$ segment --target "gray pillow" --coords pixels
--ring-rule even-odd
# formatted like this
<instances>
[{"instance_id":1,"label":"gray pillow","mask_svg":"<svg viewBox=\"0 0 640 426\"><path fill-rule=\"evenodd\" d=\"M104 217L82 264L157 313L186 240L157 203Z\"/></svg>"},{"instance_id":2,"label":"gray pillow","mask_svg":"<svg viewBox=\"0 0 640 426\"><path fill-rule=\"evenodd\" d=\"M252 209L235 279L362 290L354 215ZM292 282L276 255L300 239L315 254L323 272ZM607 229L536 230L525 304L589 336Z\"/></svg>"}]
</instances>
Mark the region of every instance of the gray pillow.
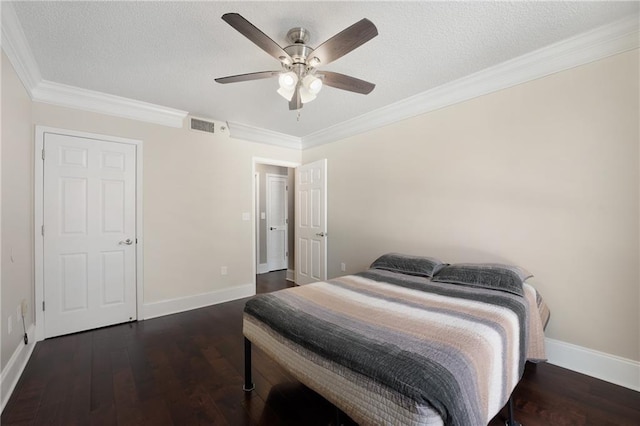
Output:
<instances>
[{"instance_id":1,"label":"gray pillow","mask_svg":"<svg viewBox=\"0 0 640 426\"><path fill-rule=\"evenodd\" d=\"M372 263L370 268L375 269L379 269L402 273L410 275L426 277L430 278L441 268L446 264L435 258L415 256L396 253L389 253L381 256Z\"/></svg>"},{"instance_id":2,"label":"gray pillow","mask_svg":"<svg viewBox=\"0 0 640 426\"><path fill-rule=\"evenodd\" d=\"M524 292L522 284L527 279L533 276L531 273L517 266L491 263L460 263L446 266L439 270L431 280L435 282L452 283L492 289L508 292L522 296L524 296Z\"/></svg>"}]
</instances>

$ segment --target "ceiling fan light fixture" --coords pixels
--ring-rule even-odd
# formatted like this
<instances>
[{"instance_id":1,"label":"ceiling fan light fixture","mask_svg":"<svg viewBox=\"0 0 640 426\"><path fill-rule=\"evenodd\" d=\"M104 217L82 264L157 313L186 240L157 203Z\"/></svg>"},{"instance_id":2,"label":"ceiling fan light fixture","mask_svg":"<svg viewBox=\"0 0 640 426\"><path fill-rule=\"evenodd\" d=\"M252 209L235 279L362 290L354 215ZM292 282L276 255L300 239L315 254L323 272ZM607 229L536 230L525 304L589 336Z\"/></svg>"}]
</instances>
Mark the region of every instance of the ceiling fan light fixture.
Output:
<instances>
[{"instance_id":1,"label":"ceiling fan light fixture","mask_svg":"<svg viewBox=\"0 0 640 426\"><path fill-rule=\"evenodd\" d=\"M298 80L298 76L293 72L290 71L280 74L279 79L279 84L280 88L289 91L289 90L293 91L297 84Z\"/></svg>"},{"instance_id":2,"label":"ceiling fan light fixture","mask_svg":"<svg viewBox=\"0 0 640 426\"><path fill-rule=\"evenodd\" d=\"M302 84L299 88L300 98L301 102L304 104L312 101L316 98L316 94L310 91L303 85Z\"/></svg>"},{"instance_id":3,"label":"ceiling fan light fixture","mask_svg":"<svg viewBox=\"0 0 640 426\"><path fill-rule=\"evenodd\" d=\"M295 92L295 87L292 89L286 89L282 87L280 87L277 91L278 95L279 94L288 101L291 101Z\"/></svg>"},{"instance_id":4,"label":"ceiling fan light fixture","mask_svg":"<svg viewBox=\"0 0 640 426\"><path fill-rule=\"evenodd\" d=\"M309 74L304 77L302 81L303 85L309 92L311 94L315 95L319 93L322 88L323 84L321 79Z\"/></svg>"},{"instance_id":5,"label":"ceiling fan light fixture","mask_svg":"<svg viewBox=\"0 0 640 426\"><path fill-rule=\"evenodd\" d=\"M288 72L284 72L279 75L278 81L280 86L277 92L279 94L288 101L291 101L295 92L296 87L298 83L298 75L294 72L290 71Z\"/></svg>"}]
</instances>

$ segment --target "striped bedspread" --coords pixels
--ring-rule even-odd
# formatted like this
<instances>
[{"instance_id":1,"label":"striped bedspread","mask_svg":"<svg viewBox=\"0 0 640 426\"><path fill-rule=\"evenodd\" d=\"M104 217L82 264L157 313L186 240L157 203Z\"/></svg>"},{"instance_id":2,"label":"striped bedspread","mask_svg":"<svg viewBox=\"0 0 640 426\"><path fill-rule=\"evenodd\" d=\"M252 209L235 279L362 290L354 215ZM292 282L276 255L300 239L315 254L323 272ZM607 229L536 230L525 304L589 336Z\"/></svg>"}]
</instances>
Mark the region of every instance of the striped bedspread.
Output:
<instances>
[{"instance_id":1,"label":"striped bedspread","mask_svg":"<svg viewBox=\"0 0 640 426\"><path fill-rule=\"evenodd\" d=\"M257 296L246 303L244 318L244 335L278 362L301 382L318 392L361 424L421 424L476 425L487 424L505 404L521 376L527 359L537 361L545 359L543 327L548 317L548 310L534 288L524 283L525 297L505 292L446 283L435 283L425 278L372 269L362 273Z\"/></svg>"}]
</instances>

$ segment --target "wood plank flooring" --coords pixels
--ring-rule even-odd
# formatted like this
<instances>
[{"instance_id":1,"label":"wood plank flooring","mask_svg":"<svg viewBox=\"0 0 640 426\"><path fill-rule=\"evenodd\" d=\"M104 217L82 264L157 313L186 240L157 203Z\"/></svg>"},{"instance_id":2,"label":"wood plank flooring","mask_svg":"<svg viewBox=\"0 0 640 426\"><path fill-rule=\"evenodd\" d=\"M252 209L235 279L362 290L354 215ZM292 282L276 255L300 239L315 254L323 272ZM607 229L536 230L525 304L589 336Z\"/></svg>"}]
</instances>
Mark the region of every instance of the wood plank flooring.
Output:
<instances>
[{"instance_id":1,"label":"wood plank flooring","mask_svg":"<svg viewBox=\"0 0 640 426\"><path fill-rule=\"evenodd\" d=\"M255 392L243 393L243 346L241 317L245 299L145 321L115 326L46 340L37 344L30 361L0 419L1 425L303 425L336 425L335 407L291 377L271 359L254 347L253 356ZM516 418L526 426L545 425L640 425L640 393L623 388L548 364L529 365L515 392ZM258 292L274 291L291 285L285 278L285 271L258 275ZM506 414L504 409L489 425L503 425ZM353 425L349 418L343 415L342 424Z\"/></svg>"}]
</instances>

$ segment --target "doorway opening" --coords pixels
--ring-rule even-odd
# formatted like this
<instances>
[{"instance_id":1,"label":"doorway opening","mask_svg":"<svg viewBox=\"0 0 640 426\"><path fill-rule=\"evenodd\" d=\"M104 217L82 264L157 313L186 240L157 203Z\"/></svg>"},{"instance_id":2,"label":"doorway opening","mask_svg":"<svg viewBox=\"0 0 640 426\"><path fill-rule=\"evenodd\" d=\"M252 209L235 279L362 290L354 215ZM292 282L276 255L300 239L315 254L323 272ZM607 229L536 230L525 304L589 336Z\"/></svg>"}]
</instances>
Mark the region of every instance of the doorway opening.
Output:
<instances>
[{"instance_id":1,"label":"doorway opening","mask_svg":"<svg viewBox=\"0 0 640 426\"><path fill-rule=\"evenodd\" d=\"M256 275L277 271L289 281L293 282L295 278L295 253L294 246L295 216L294 212L295 206L295 168L299 164L274 160L254 158L253 164L254 190L254 234L253 238L254 246L254 262Z\"/></svg>"}]
</instances>

